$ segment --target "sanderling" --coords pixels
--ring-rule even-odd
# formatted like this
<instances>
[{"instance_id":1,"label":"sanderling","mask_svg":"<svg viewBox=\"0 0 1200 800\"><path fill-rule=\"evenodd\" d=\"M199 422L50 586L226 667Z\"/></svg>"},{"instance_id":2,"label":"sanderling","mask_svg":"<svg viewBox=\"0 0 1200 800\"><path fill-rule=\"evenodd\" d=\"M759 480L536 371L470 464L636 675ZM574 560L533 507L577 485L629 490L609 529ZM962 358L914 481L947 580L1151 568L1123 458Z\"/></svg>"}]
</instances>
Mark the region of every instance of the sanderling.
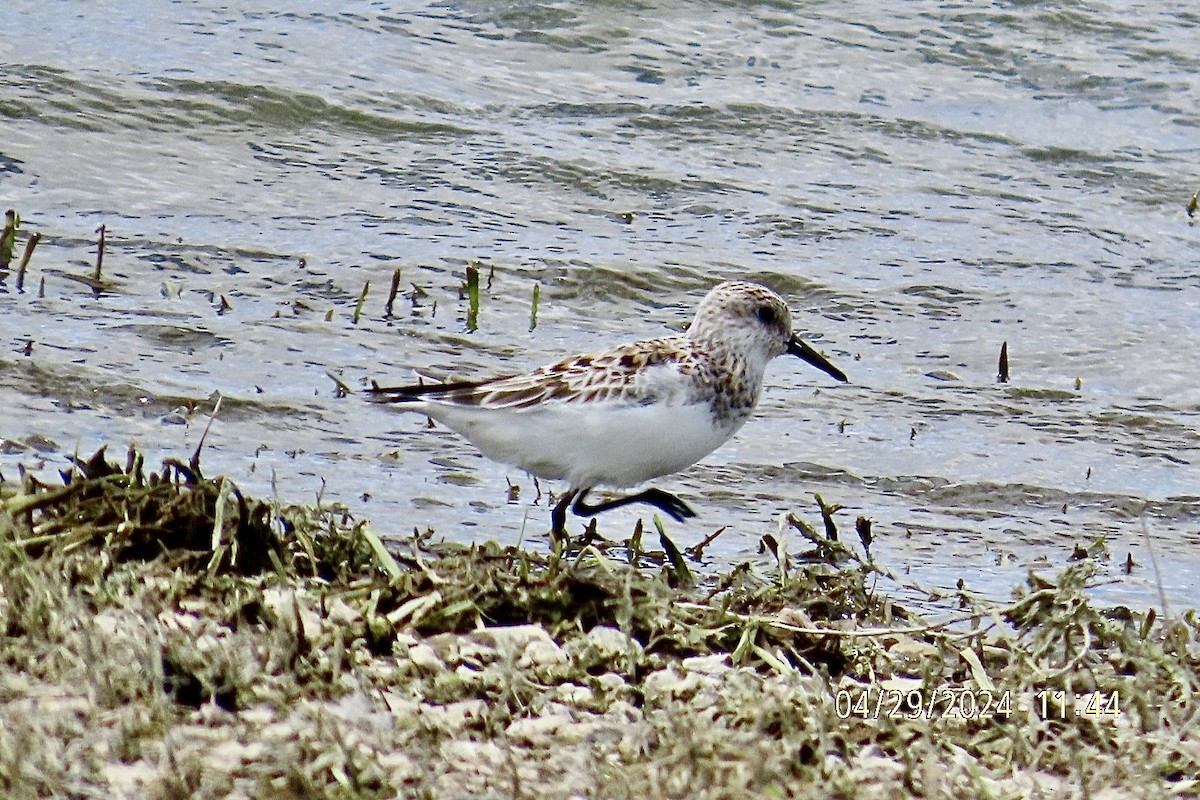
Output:
<instances>
[{"instance_id":1,"label":"sanderling","mask_svg":"<svg viewBox=\"0 0 1200 800\"><path fill-rule=\"evenodd\" d=\"M795 355L844 383L846 375L793 333L791 313L777 293L749 282L725 282L712 289L702 300L686 333L619 345L607 350L570 357L525 373L477 381L370 388L371 400L422 413L464 436L490 459L519 467L540 479L567 480L569 487L552 510L552 533L565 537L566 510L585 517L632 503L649 503L679 521L696 513L675 495L653 488L590 505L584 500L593 487L628 488L691 466L723 444L746 422L760 397L766 364L778 355Z\"/></svg>"}]
</instances>

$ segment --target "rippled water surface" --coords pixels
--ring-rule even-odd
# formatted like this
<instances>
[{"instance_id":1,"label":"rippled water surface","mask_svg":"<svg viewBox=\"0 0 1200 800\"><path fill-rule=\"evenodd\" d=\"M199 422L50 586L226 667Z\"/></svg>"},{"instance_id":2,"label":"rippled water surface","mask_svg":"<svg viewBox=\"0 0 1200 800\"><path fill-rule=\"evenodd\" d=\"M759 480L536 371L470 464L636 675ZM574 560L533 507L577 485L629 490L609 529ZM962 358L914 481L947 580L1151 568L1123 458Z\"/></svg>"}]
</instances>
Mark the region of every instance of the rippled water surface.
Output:
<instances>
[{"instance_id":1,"label":"rippled water surface","mask_svg":"<svg viewBox=\"0 0 1200 800\"><path fill-rule=\"evenodd\" d=\"M730 276L761 280L785 294L806 337L852 377L844 387L792 359L773 364L758 416L726 448L660 485L689 499L701 516L670 531L684 545L728 525L707 553L719 563L747 557L787 510L818 523L813 494L840 505L844 532L859 514L874 519L877 559L929 587L967 586L1003 598L1032 565L1053 573L1081 546L1105 537L1112 582L1099 591L1106 601L1157 604L1156 557L1169 602L1194 606L1200 538L1200 235L1184 209L1200 182L1200 13L1194 5L855 3L445 3L427 6L276 4L7 2L0 10L0 202L22 214L18 253L31 232L42 234L22 293L10 272L0 289L2 475L13 480L19 464L51 475L73 453L136 442L156 458L195 449L217 392L225 398L202 461L257 495L343 501L391 535L430 526L447 536L545 544L548 510L527 476L484 460L451 433L335 393L328 371L356 389L372 378L404 382L419 367L475 378L682 326L707 287ZM486 277L478 330L468 333L460 287L472 261ZM88 287L100 224L107 228L103 292ZM601 532L627 536L639 509L602 516ZM996 384L998 349L1008 342L1012 382ZM387 287L398 268L402 293L386 317ZM533 286L542 286L537 328L529 330ZM353 311L367 281L371 287L356 325ZM522 487L518 503L508 503L508 480Z\"/></svg>"}]
</instances>

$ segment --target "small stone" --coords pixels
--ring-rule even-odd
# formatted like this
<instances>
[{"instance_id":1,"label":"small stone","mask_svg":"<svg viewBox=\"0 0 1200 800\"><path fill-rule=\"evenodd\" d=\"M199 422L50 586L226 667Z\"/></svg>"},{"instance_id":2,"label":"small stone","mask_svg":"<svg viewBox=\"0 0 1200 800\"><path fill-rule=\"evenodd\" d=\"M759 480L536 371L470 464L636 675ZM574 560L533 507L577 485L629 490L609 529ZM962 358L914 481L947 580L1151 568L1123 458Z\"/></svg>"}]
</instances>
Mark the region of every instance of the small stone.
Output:
<instances>
[{"instance_id":1,"label":"small stone","mask_svg":"<svg viewBox=\"0 0 1200 800\"><path fill-rule=\"evenodd\" d=\"M484 675L480 671L465 664L461 664L455 670L455 674L462 682L466 686L470 687L479 684L483 679Z\"/></svg>"},{"instance_id":2,"label":"small stone","mask_svg":"<svg viewBox=\"0 0 1200 800\"><path fill-rule=\"evenodd\" d=\"M472 637L466 637L452 633L446 633L429 637L426 641L442 659L446 665L466 664L478 668L501 659L501 654L497 648L488 642L482 642Z\"/></svg>"},{"instance_id":3,"label":"small stone","mask_svg":"<svg viewBox=\"0 0 1200 800\"><path fill-rule=\"evenodd\" d=\"M938 657L938 648L934 645L905 636L896 641L888 650L890 656L901 663L904 667L917 668L929 659Z\"/></svg>"},{"instance_id":4,"label":"small stone","mask_svg":"<svg viewBox=\"0 0 1200 800\"><path fill-rule=\"evenodd\" d=\"M209 761L227 771L231 771L239 767L243 764L257 761L262 758L265 747L264 743L260 742L243 743L235 740L228 740L217 743L206 755Z\"/></svg>"},{"instance_id":5,"label":"small stone","mask_svg":"<svg viewBox=\"0 0 1200 800\"><path fill-rule=\"evenodd\" d=\"M910 691L921 691L925 683L919 678L913 678L893 676L879 681L877 685L880 691L893 693L900 696L906 695Z\"/></svg>"},{"instance_id":6,"label":"small stone","mask_svg":"<svg viewBox=\"0 0 1200 800\"><path fill-rule=\"evenodd\" d=\"M594 626L585 637L588 643L598 653L610 659L623 658L629 653L631 646L639 658L642 652L642 645L618 629L606 626Z\"/></svg>"},{"instance_id":7,"label":"small stone","mask_svg":"<svg viewBox=\"0 0 1200 800\"><path fill-rule=\"evenodd\" d=\"M510 765L513 754L511 748L503 748L494 741L478 741L468 739L448 742L442 746L441 752L447 763L463 765L472 765L476 771L491 771L501 767Z\"/></svg>"},{"instance_id":8,"label":"small stone","mask_svg":"<svg viewBox=\"0 0 1200 800\"><path fill-rule=\"evenodd\" d=\"M905 766L903 762L896 758L888 756L876 743L866 747L860 752L853 755L851 759L852 765L863 774L870 775L872 786L885 785L902 779L905 772Z\"/></svg>"},{"instance_id":9,"label":"small stone","mask_svg":"<svg viewBox=\"0 0 1200 800\"><path fill-rule=\"evenodd\" d=\"M327 618L328 622L335 626L346 627L359 623L362 619L361 614L355 609L343 600L335 598L328 603Z\"/></svg>"},{"instance_id":10,"label":"small stone","mask_svg":"<svg viewBox=\"0 0 1200 800\"><path fill-rule=\"evenodd\" d=\"M551 640L541 640L535 639L528 642L518 663L518 667L529 668L547 667L568 663L569 658L557 644Z\"/></svg>"},{"instance_id":11,"label":"small stone","mask_svg":"<svg viewBox=\"0 0 1200 800\"><path fill-rule=\"evenodd\" d=\"M252 706L243 710L238 712L238 718L239 722L253 728L257 728L265 726L275 721L277 714L275 710L268 706L264 705L262 706Z\"/></svg>"},{"instance_id":12,"label":"small stone","mask_svg":"<svg viewBox=\"0 0 1200 800\"><path fill-rule=\"evenodd\" d=\"M424 671L432 673L438 673L446 670L446 666L433 647L424 643L420 643L408 649L408 658L415 666Z\"/></svg>"},{"instance_id":13,"label":"small stone","mask_svg":"<svg viewBox=\"0 0 1200 800\"><path fill-rule=\"evenodd\" d=\"M587 720L579 721L569 720L556 731L556 743L561 746L574 746L584 742L594 745L607 741L612 742L618 741L623 732L615 726L594 720Z\"/></svg>"},{"instance_id":14,"label":"small stone","mask_svg":"<svg viewBox=\"0 0 1200 800\"><path fill-rule=\"evenodd\" d=\"M595 694L591 688L573 683L565 683L558 686L556 690L557 698L561 701L568 704L577 706L591 704L595 699Z\"/></svg>"},{"instance_id":15,"label":"small stone","mask_svg":"<svg viewBox=\"0 0 1200 800\"><path fill-rule=\"evenodd\" d=\"M644 690L647 698L656 697L667 697L673 699L687 699L693 697L703 688L714 685L718 682L713 677L694 672L681 676L670 667L650 674L644 681Z\"/></svg>"},{"instance_id":16,"label":"small stone","mask_svg":"<svg viewBox=\"0 0 1200 800\"><path fill-rule=\"evenodd\" d=\"M263 603L277 619L283 621L290 627L295 628L297 611L306 636L311 638L320 634L324 629L324 621L313 609L304 592L271 588L263 591L262 598Z\"/></svg>"},{"instance_id":17,"label":"small stone","mask_svg":"<svg viewBox=\"0 0 1200 800\"><path fill-rule=\"evenodd\" d=\"M416 778L421 774L419 769L408 755L399 751L386 751L377 753L376 757L380 767L389 772L392 776L394 783L401 784Z\"/></svg>"},{"instance_id":18,"label":"small stone","mask_svg":"<svg viewBox=\"0 0 1200 800\"><path fill-rule=\"evenodd\" d=\"M197 709L196 718L204 724L210 726L214 727L227 725L235 719L235 715L212 702L205 702Z\"/></svg>"},{"instance_id":19,"label":"small stone","mask_svg":"<svg viewBox=\"0 0 1200 800\"><path fill-rule=\"evenodd\" d=\"M569 718L558 715L544 715L519 719L508 726L507 733L509 738L515 741L527 743L531 745L545 745L551 743L559 729L569 722Z\"/></svg>"},{"instance_id":20,"label":"small stone","mask_svg":"<svg viewBox=\"0 0 1200 800\"><path fill-rule=\"evenodd\" d=\"M594 684L598 689L605 691L612 692L623 690L627 688L627 681L621 676L612 672L608 672L593 678Z\"/></svg>"},{"instance_id":21,"label":"small stone","mask_svg":"<svg viewBox=\"0 0 1200 800\"><path fill-rule=\"evenodd\" d=\"M723 654L713 654L705 656L696 656L683 659L681 665L685 672L694 672L709 675L720 675L726 673L732 668L727 655Z\"/></svg>"},{"instance_id":22,"label":"small stone","mask_svg":"<svg viewBox=\"0 0 1200 800\"><path fill-rule=\"evenodd\" d=\"M472 699L441 705L421 705L421 715L444 733L457 734L469 725L482 718L487 712L487 706L482 699Z\"/></svg>"},{"instance_id":23,"label":"small stone","mask_svg":"<svg viewBox=\"0 0 1200 800\"><path fill-rule=\"evenodd\" d=\"M577 638L568 642L565 649L578 668L590 672L596 672L606 669L630 669L630 655L635 664L642 664L644 660L644 651L640 643L616 628L604 626L595 626L582 638Z\"/></svg>"},{"instance_id":24,"label":"small stone","mask_svg":"<svg viewBox=\"0 0 1200 800\"><path fill-rule=\"evenodd\" d=\"M526 625L492 627L474 631L467 636L470 640L482 645L496 649L504 657L515 658L524 652L531 642L538 641L555 644L552 638L542 626L530 624Z\"/></svg>"},{"instance_id":25,"label":"small stone","mask_svg":"<svg viewBox=\"0 0 1200 800\"><path fill-rule=\"evenodd\" d=\"M777 614L777 620L781 623L803 628L811 628L816 626L810 616L803 609L789 607L786 607Z\"/></svg>"},{"instance_id":26,"label":"small stone","mask_svg":"<svg viewBox=\"0 0 1200 800\"><path fill-rule=\"evenodd\" d=\"M393 717L408 723L420 713L420 703L410 698L391 691L382 691L380 697Z\"/></svg>"}]
</instances>

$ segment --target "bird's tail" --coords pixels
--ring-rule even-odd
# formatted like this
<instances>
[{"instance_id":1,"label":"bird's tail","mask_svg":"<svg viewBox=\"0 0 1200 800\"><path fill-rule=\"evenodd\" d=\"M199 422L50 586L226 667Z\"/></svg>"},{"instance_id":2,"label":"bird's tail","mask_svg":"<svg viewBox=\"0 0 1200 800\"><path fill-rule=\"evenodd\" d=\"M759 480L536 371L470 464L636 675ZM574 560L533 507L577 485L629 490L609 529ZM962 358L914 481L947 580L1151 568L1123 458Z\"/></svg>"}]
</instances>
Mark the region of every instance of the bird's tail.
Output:
<instances>
[{"instance_id":1,"label":"bird's tail","mask_svg":"<svg viewBox=\"0 0 1200 800\"><path fill-rule=\"evenodd\" d=\"M428 399L449 398L459 393L472 391L479 386L478 382L421 383L405 386L383 387L373 380L366 392L368 401L379 403L400 404Z\"/></svg>"}]
</instances>

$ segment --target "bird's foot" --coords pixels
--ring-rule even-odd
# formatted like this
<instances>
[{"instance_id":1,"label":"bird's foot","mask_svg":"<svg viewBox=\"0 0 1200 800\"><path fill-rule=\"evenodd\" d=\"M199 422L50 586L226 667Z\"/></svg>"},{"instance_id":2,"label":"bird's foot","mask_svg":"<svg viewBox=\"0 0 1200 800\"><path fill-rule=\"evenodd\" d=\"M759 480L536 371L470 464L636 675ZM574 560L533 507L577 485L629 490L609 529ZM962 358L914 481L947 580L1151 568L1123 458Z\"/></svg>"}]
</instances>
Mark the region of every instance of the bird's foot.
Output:
<instances>
[{"instance_id":1,"label":"bird's foot","mask_svg":"<svg viewBox=\"0 0 1200 800\"><path fill-rule=\"evenodd\" d=\"M670 516L675 520L681 522L688 518L695 517L696 513L683 501L674 495L656 488L651 488L639 493L613 499L593 505L583 502L587 490L582 490L575 499L571 509L578 516L591 516L629 504L642 503L652 505Z\"/></svg>"},{"instance_id":2,"label":"bird's foot","mask_svg":"<svg viewBox=\"0 0 1200 800\"><path fill-rule=\"evenodd\" d=\"M683 522L687 519L695 517L696 513L691 507L678 497L665 491L651 488L640 494L640 501L654 506L670 516L677 522Z\"/></svg>"}]
</instances>

